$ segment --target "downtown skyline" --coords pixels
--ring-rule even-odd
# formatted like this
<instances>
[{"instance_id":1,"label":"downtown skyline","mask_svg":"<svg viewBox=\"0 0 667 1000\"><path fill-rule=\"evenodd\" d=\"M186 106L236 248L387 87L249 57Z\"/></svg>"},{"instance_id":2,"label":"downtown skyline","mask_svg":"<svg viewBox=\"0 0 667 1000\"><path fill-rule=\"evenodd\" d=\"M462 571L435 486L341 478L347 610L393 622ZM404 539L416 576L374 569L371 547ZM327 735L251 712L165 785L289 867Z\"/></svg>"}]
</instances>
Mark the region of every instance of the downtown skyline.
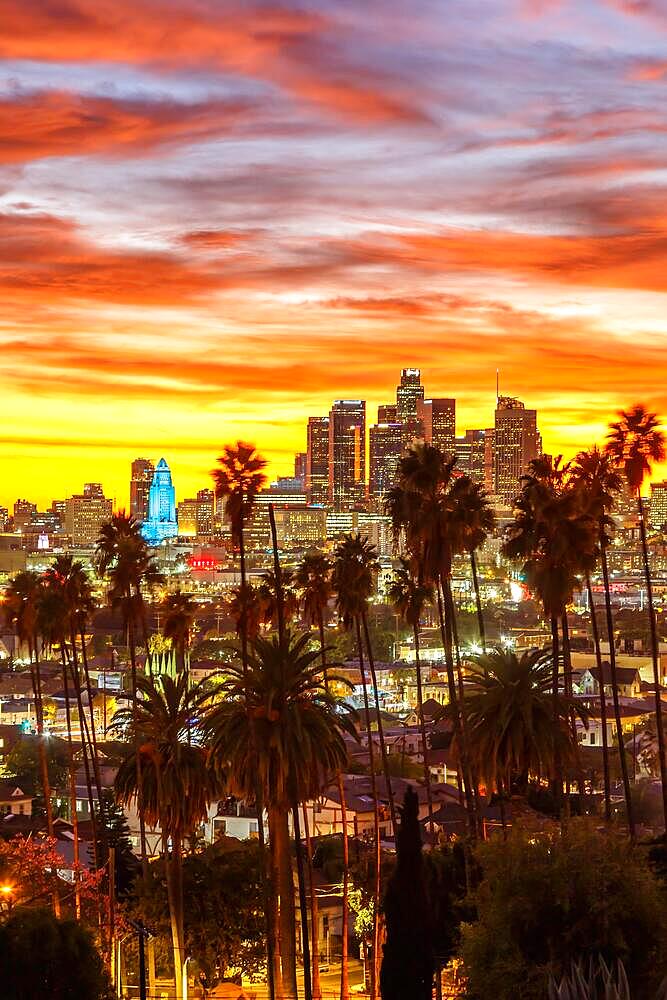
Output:
<instances>
[{"instance_id":1,"label":"downtown skyline","mask_svg":"<svg viewBox=\"0 0 667 1000\"><path fill-rule=\"evenodd\" d=\"M660 414L667 413L667 322L665 318L664 164L667 140L664 118L666 14L658 3L617 0L465 1L442 7L427 0L406 7L390 0L355 7L327 2L269 5L153 0L94 5L75 0L54 7L8 0L2 7L0 114L8 124L0 156L0 289L3 295L0 353L0 504L20 493L44 501L102 477L108 495L125 496L128 461L141 454L167 455L185 495L203 480L224 441L249 438L269 459L271 476L287 473L309 415L327 412L333 398L365 398L370 412L383 400L403 365L420 366L432 392L457 398L459 429L484 426L493 407L496 367L501 370L501 390L538 409L545 450L568 455L601 439L614 412L639 400Z\"/></svg>"}]
</instances>

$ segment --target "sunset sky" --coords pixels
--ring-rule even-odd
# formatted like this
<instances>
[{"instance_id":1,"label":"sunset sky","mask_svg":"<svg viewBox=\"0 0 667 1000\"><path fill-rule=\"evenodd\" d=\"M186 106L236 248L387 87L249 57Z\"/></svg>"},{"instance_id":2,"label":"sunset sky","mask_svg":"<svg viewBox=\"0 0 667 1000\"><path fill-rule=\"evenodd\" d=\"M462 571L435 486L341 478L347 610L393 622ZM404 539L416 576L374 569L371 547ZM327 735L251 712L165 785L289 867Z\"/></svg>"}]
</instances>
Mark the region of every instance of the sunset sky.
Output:
<instances>
[{"instance_id":1,"label":"sunset sky","mask_svg":"<svg viewBox=\"0 0 667 1000\"><path fill-rule=\"evenodd\" d=\"M278 4L212 0L0 0L0 504L25 496L44 505L94 479L126 506L130 461L137 456L168 459L180 499L204 485L222 443L240 437L251 440L271 459L271 473L289 473L294 450L304 447L306 416L327 412L333 398L362 396L370 410L392 397L401 366L421 366L428 394L457 397L459 430L492 424L497 366L502 390L537 408L547 451L570 453L599 439L616 408L642 400L667 418L667 0L337 0Z\"/></svg>"}]
</instances>

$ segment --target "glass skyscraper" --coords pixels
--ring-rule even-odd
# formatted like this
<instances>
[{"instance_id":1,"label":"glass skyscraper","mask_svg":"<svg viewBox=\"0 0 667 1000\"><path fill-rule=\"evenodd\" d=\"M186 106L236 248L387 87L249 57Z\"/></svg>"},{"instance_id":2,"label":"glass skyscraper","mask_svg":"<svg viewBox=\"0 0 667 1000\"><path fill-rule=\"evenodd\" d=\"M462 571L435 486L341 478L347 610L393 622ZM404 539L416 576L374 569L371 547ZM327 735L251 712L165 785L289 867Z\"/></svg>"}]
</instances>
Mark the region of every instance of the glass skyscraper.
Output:
<instances>
[{"instance_id":1,"label":"glass skyscraper","mask_svg":"<svg viewBox=\"0 0 667 1000\"><path fill-rule=\"evenodd\" d=\"M176 537L178 533L178 528L175 499L175 490L172 483L171 472L163 457L159 462L155 470L149 492L148 507L148 516L142 527L142 534L149 544L158 544L165 539Z\"/></svg>"}]
</instances>

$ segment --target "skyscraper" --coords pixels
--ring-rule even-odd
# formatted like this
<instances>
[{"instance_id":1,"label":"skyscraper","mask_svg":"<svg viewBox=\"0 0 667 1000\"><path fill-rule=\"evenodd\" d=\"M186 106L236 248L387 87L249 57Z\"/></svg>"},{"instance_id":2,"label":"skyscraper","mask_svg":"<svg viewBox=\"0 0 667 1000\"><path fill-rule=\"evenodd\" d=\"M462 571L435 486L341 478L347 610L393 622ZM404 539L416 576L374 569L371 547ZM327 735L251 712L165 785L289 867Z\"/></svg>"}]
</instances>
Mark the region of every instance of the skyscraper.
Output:
<instances>
[{"instance_id":1,"label":"skyscraper","mask_svg":"<svg viewBox=\"0 0 667 1000\"><path fill-rule=\"evenodd\" d=\"M366 498L365 469L365 400L336 400L331 409L329 419L329 501L334 510L343 510L364 504Z\"/></svg>"},{"instance_id":2,"label":"skyscraper","mask_svg":"<svg viewBox=\"0 0 667 1000\"><path fill-rule=\"evenodd\" d=\"M396 399L397 421L403 425L403 443L408 444L415 439L421 437L421 427L418 420L417 408L418 402L424 399L424 389L421 383L421 369L413 368L402 369L400 382L396 391Z\"/></svg>"},{"instance_id":3,"label":"skyscraper","mask_svg":"<svg viewBox=\"0 0 667 1000\"><path fill-rule=\"evenodd\" d=\"M649 519L651 527L658 530L667 524L667 480L651 484L651 488L649 512Z\"/></svg>"},{"instance_id":4,"label":"skyscraper","mask_svg":"<svg viewBox=\"0 0 667 1000\"><path fill-rule=\"evenodd\" d=\"M453 455L455 448L455 399L447 398L431 398L417 401L416 411L423 439L437 448L444 454Z\"/></svg>"},{"instance_id":5,"label":"skyscraper","mask_svg":"<svg viewBox=\"0 0 667 1000\"><path fill-rule=\"evenodd\" d=\"M378 424L387 423L394 423L398 422L397 409L397 404L380 404L378 407L378 415L377 422Z\"/></svg>"},{"instance_id":6,"label":"skyscraper","mask_svg":"<svg viewBox=\"0 0 667 1000\"><path fill-rule=\"evenodd\" d=\"M149 493L155 469L152 461L142 458L137 458L132 462L131 471L130 498L130 515L140 523L144 522L148 515L148 507Z\"/></svg>"},{"instance_id":7,"label":"skyscraper","mask_svg":"<svg viewBox=\"0 0 667 1000\"><path fill-rule=\"evenodd\" d=\"M403 449L403 425L397 421L392 423L379 423L371 426L369 430L369 500L373 507L380 509L385 495L396 483L398 465Z\"/></svg>"},{"instance_id":8,"label":"skyscraper","mask_svg":"<svg viewBox=\"0 0 667 1000\"><path fill-rule=\"evenodd\" d=\"M66 533L71 536L73 544L87 547L94 545L98 537L101 526L111 519L113 506L111 499L106 499L100 484L89 484L85 485L83 493L71 497L65 501L64 525Z\"/></svg>"},{"instance_id":9,"label":"skyscraper","mask_svg":"<svg viewBox=\"0 0 667 1000\"><path fill-rule=\"evenodd\" d=\"M17 499L14 504L13 513L14 532L21 532L25 530L33 519L37 512L37 505L25 499Z\"/></svg>"},{"instance_id":10,"label":"skyscraper","mask_svg":"<svg viewBox=\"0 0 667 1000\"><path fill-rule=\"evenodd\" d=\"M296 452L294 460L294 479L301 479L305 481L306 467L306 452Z\"/></svg>"},{"instance_id":11,"label":"skyscraper","mask_svg":"<svg viewBox=\"0 0 667 1000\"><path fill-rule=\"evenodd\" d=\"M307 444L305 478L305 487L308 504L316 504L327 505L329 497L329 417L309 417L307 428Z\"/></svg>"},{"instance_id":12,"label":"skyscraper","mask_svg":"<svg viewBox=\"0 0 667 1000\"><path fill-rule=\"evenodd\" d=\"M540 448L536 410L526 409L524 403L513 397L499 396L495 412L494 453L494 491L503 504L511 506L518 492L520 479L527 471L530 462L538 457Z\"/></svg>"},{"instance_id":13,"label":"skyscraper","mask_svg":"<svg viewBox=\"0 0 667 1000\"><path fill-rule=\"evenodd\" d=\"M457 470L466 474L476 482L488 488L487 479L487 431L483 429L466 430L464 436L455 438L455 451L457 458Z\"/></svg>"},{"instance_id":14,"label":"skyscraper","mask_svg":"<svg viewBox=\"0 0 667 1000\"><path fill-rule=\"evenodd\" d=\"M176 514L175 493L169 468L165 460L161 458L155 470L149 492L148 516L143 525L142 532L149 544L158 544L165 539L177 536L178 532L178 527Z\"/></svg>"}]
</instances>

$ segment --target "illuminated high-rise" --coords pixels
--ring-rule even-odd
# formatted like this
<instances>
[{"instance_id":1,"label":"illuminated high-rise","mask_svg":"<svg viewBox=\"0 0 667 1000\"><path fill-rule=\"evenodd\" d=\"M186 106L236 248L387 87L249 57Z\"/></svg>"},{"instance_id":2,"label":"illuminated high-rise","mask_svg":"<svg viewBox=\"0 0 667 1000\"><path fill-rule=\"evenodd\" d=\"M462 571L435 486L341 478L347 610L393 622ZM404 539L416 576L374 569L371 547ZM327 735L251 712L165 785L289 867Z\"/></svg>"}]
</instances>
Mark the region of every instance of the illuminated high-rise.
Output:
<instances>
[{"instance_id":1,"label":"illuminated high-rise","mask_svg":"<svg viewBox=\"0 0 667 1000\"><path fill-rule=\"evenodd\" d=\"M163 457L159 462L155 470L149 492L148 516L142 527L142 533L150 544L157 544L166 539L176 537L178 533L175 498L175 491L172 481L170 470Z\"/></svg>"},{"instance_id":2,"label":"illuminated high-rise","mask_svg":"<svg viewBox=\"0 0 667 1000\"><path fill-rule=\"evenodd\" d=\"M489 464L492 469L492 450L489 438L493 438L493 433L483 429L466 430L464 436L455 438L455 451L457 458L457 470L467 475L476 482L488 489L492 489L492 479L489 475Z\"/></svg>"},{"instance_id":3,"label":"illuminated high-rise","mask_svg":"<svg viewBox=\"0 0 667 1000\"><path fill-rule=\"evenodd\" d=\"M307 444L305 474L305 488L308 504L315 505L327 505L329 498L329 417L309 417L307 428Z\"/></svg>"},{"instance_id":4,"label":"illuminated high-rise","mask_svg":"<svg viewBox=\"0 0 667 1000\"><path fill-rule=\"evenodd\" d=\"M385 423L394 423L398 422L397 409L397 404L380 404L378 407L378 415L377 422L378 424Z\"/></svg>"},{"instance_id":5,"label":"illuminated high-rise","mask_svg":"<svg viewBox=\"0 0 667 1000\"><path fill-rule=\"evenodd\" d=\"M510 507L518 493L521 478L528 471L529 463L539 456L540 449L540 439L537 427L537 414L535 409L526 409L524 403L513 397L499 396L495 412L494 449L494 491L501 502Z\"/></svg>"},{"instance_id":6,"label":"illuminated high-rise","mask_svg":"<svg viewBox=\"0 0 667 1000\"><path fill-rule=\"evenodd\" d=\"M455 399L447 398L418 399L416 411L423 440L437 448L444 454L450 455L454 453L455 447Z\"/></svg>"},{"instance_id":7,"label":"illuminated high-rise","mask_svg":"<svg viewBox=\"0 0 667 1000\"><path fill-rule=\"evenodd\" d=\"M400 381L396 391L396 418L403 426L403 443L408 444L412 441L422 436L417 410L419 401L424 400L424 389L421 383L421 371L417 368L407 368L402 370Z\"/></svg>"},{"instance_id":8,"label":"illuminated high-rise","mask_svg":"<svg viewBox=\"0 0 667 1000\"><path fill-rule=\"evenodd\" d=\"M403 449L403 424L396 422L391 423L379 423L371 426L369 430L369 500L371 505L378 510L381 508L383 498L396 483L398 466Z\"/></svg>"},{"instance_id":9,"label":"illuminated high-rise","mask_svg":"<svg viewBox=\"0 0 667 1000\"><path fill-rule=\"evenodd\" d=\"M137 458L132 462L131 469L130 500L130 515L141 524L145 521L148 515L148 507L149 493L155 469L152 461L144 458Z\"/></svg>"},{"instance_id":10,"label":"illuminated high-rise","mask_svg":"<svg viewBox=\"0 0 667 1000\"><path fill-rule=\"evenodd\" d=\"M84 486L83 493L71 497L65 501L64 526L66 533L71 537L73 545L77 546L92 547L96 542L102 525L111 520L113 503L110 499L105 498L101 484L89 483Z\"/></svg>"},{"instance_id":11,"label":"illuminated high-rise","mask_svg":"<svg viewBox=\"0 0 667 1000\"><path fill-rule=\"evenodd\" d=\"M306 461L307 459L306 452L296 452L294 459L294 478L305 481L306 469Z\"/></svg>"},{"instance_id":12,"label":"illuminated high-rise","mask_svg":"<svg viewBox=\"0 0 667 1000\"><path fill-rule=\"evenodd\" d=\"M649 509L649 519L651 527L657 530L662 529L667 523L667 480L651 484L651 489Z\"/></svg>"},{"instance_id":13,"label":"illuminated high-rise","mask_svg":"<svg viewBox=\"0 0 667 1000\"><path fill-rule=\"evenodd\" d=\"M335 400L329 415L329 502L334 510L338 511L365 504L366 498L365 465L365 400Z\"/></svg>"}]
</instances>

